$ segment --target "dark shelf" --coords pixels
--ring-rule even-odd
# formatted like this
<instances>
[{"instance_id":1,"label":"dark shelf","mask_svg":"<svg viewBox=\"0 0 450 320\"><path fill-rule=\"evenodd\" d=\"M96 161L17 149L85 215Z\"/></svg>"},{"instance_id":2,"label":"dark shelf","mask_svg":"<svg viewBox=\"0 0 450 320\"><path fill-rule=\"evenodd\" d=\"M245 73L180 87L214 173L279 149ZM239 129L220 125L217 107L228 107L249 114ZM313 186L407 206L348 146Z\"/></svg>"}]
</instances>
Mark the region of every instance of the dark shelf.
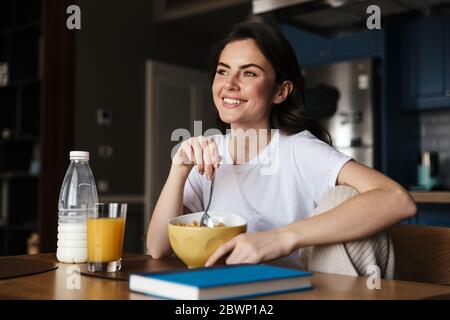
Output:
<instances>
[{"instance_id":1,"label":"dark shelf","mask_svg":"<svg viewBox=\"0 0 450 320\"><path fill-rule=\"evenodd\" d=\"M14 82L14 81L32 78L37 78L38 72L38 44L40 33L40 27L32 27L34 28L29 28L12 31L10 34L10 40L9 57L10 61L9 70L10 81Z\"/></svg>"},{"instance_id":2,"label":"dark shelf","mask_svg":"<svg viewBox=\"0 0 450 320\"><path fill-rule=\"evenodd\" d=\"M35 179L39 177L32 175L27 171L18 171L16 172L6 172L0 173L0 179L14 179L19 178L21 179L26 178Z\"/></svg>"},{"instance_id":3,"label":"dark shelf","mask_svg":"<svg viewBox=\"0 0 450 320\"><path fill-rule=\"evenodd\" d=\"M31 235L35 230L30 229L16 230L12 231L10 230L0 229L0 250L2 250L4 255L23 255L28 253L28 240Z\"/></svg>"},{"instance_id":4,"label":"dark shelf","mask_svg":"<svg viewBox=\"0 0 450 320\"><path fill-rule=\"evenodd\" d=\"M23 30L40 28L41 27L41 23L38 21L33 21L35 22L30 22L22 25L12 26L8 28L5 28L0 30L0 34L5 34L18 31L23 31Z\"/></svg>"},{"instance_id":5,"label":"dark shelf","mask_svg":"<svg viewBox=\"0 0 450 320\"><path fill-rule=\"evenodd\" d=\"M27 241L30 235L37 230L38 212L39 174L32 165L39 146L40 104L41 83L38 72L39 64L39 45L42 27L41 22L42 0L0 0L0 63L8 63L8 85L0 88L0 202L0 255L27 254ZM30 168L36 171L36 175L30 175Z\"/></svg>"},{"instance_id":6,"label":"dark shelf","mask_svg":"<svg viewBox=\"0 0 450 320\"><path fill-rule=\"evenodd\" d=\"M12 24L12 10L13 6L12 4L12 0L1 0L0 3L0 29L4 29L9 28Z\"/></svg>"},{"instance_id":7,"label":"dark shelf","mask_svg":"<svg viewBox=\"0 0 450 320\"><path fill-rule=\"evenodd\" d=\"M36 78L29 78L11 82L5 87L0 87L0 104L3 107L0 116L0 134L3 129L9 129L13 138L4 139L0 135L0 141L23 140L36 140L39 135L40 103L40 81Z\"/></svg>"},{"instance_id":8,"label":"dark shelf","mask_svg":"<svg viewBox=\"0 0 450 320\"><path fill-rule=\"evenodd\" d=\"M37 136L39 133L39 122L40 100L40 86L39 82L33 82L22 85L20 88L20 106L18 110L18 124L17 122L18 133L23 136Z\"/></svg>"},{"instance_id":9,"label":"dark shelf","mask_svg":"<svg viewBox=\"0 0 450 320\"><path fill-rule=\"evenodd\" d=\"M29 223L31 224L15 225L7 225L3 228L7 231L13 232L14 231L33 231L37 230L37 225L34 223Z\"/></svg>"},{"instance_id":10,"label":"dark shelf","mask_svg":"<svg viewBox=\"0 0 450 320\"><path fill-rule=\"evenodd\" d=\"M4 139L0 138L0 144L5 143L13 143L27 141L35 142L39 140L39 137L34 135L27 134L25 135L16 135L11 138L7 139Z\"/></svg>"},{"instance_id":11,"label":"dark shelf","mask_svg":"<svg viewBox=\"0 0 450 320\"><path fill-rule=\"evenodd\" d=\"M10 178L3 180L2 187L2 209L7 210L3 214L9 225L16 226L35 224L37 220L37 205L39 182L38 177L34 177L27 175L23 176L17 176L14 178Z\"/></svg>"},{"instance_id":12,"label":"dark shelf","mask_svg":"<svg viewBox=\"0 0 450 320\"><path fill-rule=\"evenodd\" d=\"M19 80L9 81L9 86L12 87L16 87L21 85L34 84L39 83L40 79L39 79L36 77L32 77L30 78L21 79Z\"/></svg>"},{"instance_id":13,"label":"dark shelf","mask_svg":"<svg viewBox=\"0 0 450 320\"><path fill-rule=\"evenodd\" d=\"M7 35L0 32L0 62L5 62L7 59L7 39L8 41Z\"/></svg>"},{"instance_id":14,"label":"dark shelf","mask_svg":"<svg viewBox=\"0 0 450 320\"><path fill-rule=\"evenodd\" d=\"M15 87L10 86L6 87L0 87L0 103L2 107L1 109L0 124L0 130L7 128L14 132L16 131L17 123L17 88Z\"/></svg>"},{"instance_id":15,"label":"dark shelf","mask_svg":"<svg viewBox=\"0 0 450 320\"><path fill-rule=\"evenodd\" d=\"M41 16L41 0L14 0L13 5L13 17L12 21L14 26L18 26L25 25L31 23L39 23Z\"/></svg>"},{"instance_id":16,"label":"dark shelf","mask_svg":"<svg viewBox=\"0 0 450 320\"><path fill-rule=\"evenodd\" d=\"M29 170L35 144L33 140L11 140L7 141L0 141L0 172L23 171L27 171Z\"/></svg>"}]
</instances>

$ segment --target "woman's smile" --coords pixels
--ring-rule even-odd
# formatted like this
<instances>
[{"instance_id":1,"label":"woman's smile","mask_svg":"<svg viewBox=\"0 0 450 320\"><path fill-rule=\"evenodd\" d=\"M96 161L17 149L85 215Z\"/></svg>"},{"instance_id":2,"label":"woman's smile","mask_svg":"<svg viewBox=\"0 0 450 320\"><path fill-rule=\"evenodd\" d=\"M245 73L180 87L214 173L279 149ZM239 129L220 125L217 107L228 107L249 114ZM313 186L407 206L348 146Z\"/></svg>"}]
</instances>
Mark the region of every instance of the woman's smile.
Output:
<instances>
[{"instance_id":1,"label":"woman's smile","mask_svg":"<svg viewBox=\"0 0 450 320\"><path fill-rule=\"evenodd\" d=\"M244 105L247 101L247 100L238 99L234 98L233 98L226 97L222 98L222 104L224 108L229 109L235 109L240 107Z\"/></svg>"}]
</instances>

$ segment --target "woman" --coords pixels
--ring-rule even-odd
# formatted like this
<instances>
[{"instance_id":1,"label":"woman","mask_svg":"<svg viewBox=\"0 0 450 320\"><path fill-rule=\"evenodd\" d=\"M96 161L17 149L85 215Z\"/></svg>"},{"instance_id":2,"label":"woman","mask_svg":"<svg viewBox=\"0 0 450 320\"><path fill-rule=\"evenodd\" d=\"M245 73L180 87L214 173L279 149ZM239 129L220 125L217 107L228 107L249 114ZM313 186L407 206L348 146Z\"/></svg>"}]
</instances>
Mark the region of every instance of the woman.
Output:
<instances>
[{"instance_id":1,"label":"woman","mask_svg":"<svg viewBox=\"0 0 450 320\"><path fill-rule=\"evenodd\" d=\"M167 220L182 213L202 211L209 196L209 181L215 171L215 187L210 210L220 210L238 213L248 220L248 233L237 236L217 249L207 262L206 267L214 264L223 257L227 264L246 263L257 263L285 257L294 259L298 249L309 246L345 242L370 236L416 214L416 206L408 192L394 181L374 170L358 163L330 146L329 135L321 126L303 114L303 81L294 51L282 34L268 25L256 23L240 23L235 26L227 38L218 46L214 59L215 73L212 88L214 102L221 120L231 128L231 132L225 136L217 135L212 138L198 137L184 141L173 158L170 173L153 213L147 236L147 247L149 253L154 259L169 255L171 251L167 233ZM312 217L313 210L324 194L336 185L349 185L361 193L326 213ZM280 129L272 134L269 129Z\"/></svg>"}]
</instances>

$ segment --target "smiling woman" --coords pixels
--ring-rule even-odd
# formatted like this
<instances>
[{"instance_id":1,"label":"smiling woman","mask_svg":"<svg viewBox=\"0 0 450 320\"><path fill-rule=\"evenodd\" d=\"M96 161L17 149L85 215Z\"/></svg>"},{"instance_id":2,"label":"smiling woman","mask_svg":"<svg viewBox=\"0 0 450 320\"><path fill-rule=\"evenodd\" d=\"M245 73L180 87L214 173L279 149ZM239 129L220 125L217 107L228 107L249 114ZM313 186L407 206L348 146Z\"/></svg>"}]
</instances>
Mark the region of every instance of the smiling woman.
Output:
<instances>
[{"instance_id":1,"label":"smiling woman","mask_svg":"<svg viewBox=\"0 0 450 320\"><path fill-rule=\"evenodd\" d=\"M304 115L303 80L293 48L280 32L268 25L256 23L240 23L233 28L228 37L219 43L213 56L213 75L212 92L216 109L222 123L230 128L226 135L216 135L212 139L201 136L184 141L172 160L171 171L153 213L147 236L148 251L155 259L171 253L167 230L167 220L183 213L203 211L209 196L211 178L215 172L215 191L209 209L237 213L248 222L248 233L239 235L219 247L205 264L209 267L227 255L226 263L257 263L286 257L290 263L299 264L297 253L299 249L310 246L346 242L371 236L415 214L416 208L408 192L394 181L374 170L360 164L333 148L328 134L319 124ZM318 216L313 216L314 209L326 193L337 185L348 185L359 191L358 195ZM272 170L263 170L266 163L273 164Z\"/></svg>"}]
</instances>

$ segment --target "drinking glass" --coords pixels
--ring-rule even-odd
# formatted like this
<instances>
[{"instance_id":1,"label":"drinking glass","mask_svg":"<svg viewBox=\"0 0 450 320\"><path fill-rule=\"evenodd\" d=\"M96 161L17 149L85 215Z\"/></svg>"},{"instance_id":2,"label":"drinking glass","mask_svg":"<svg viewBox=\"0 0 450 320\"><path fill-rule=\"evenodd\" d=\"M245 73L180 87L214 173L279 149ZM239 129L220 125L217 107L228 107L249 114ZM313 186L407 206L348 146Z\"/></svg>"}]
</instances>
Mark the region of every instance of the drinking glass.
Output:
<instances>
[{"instance_id":1,"label":"drinking glass","mask_svg":"<svg viewBox=\"0 0 450 320\"><path fill-rule=\"evenodd\" d=\"M87 225L88 257L88 270L91 272L101 271L102 272L113 272L121 270L121 265L127 208L127 203L98 203L93 211L88 214Z\"/></svg>"}]
</instances>

